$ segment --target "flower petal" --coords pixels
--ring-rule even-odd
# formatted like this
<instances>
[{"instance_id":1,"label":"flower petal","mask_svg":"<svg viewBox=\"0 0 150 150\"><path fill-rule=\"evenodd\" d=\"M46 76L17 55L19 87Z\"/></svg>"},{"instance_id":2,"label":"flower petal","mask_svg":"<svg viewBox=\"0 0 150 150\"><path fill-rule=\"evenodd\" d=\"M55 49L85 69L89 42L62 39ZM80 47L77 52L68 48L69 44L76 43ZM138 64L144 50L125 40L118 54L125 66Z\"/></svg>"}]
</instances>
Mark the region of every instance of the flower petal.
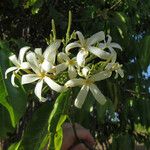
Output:
<instances>
[{"instance_id":1,"label":"flower petal","mask_svg":"<svg viewBox=\"0 0 150 150\"><path fill-rule=\"evenodd\" d=\"M30 64L27 62L23 62L21 65L21 69L29 69L30 68Z\"/></svg>"},{"instance_id":2,"label":"flower petal","mask_svg":"<svg viewBox=\"0 0 150 150\"><path fill-rule=\"evenodd\" d=\"M50 62L45 59L44 60L42 64L42 69L46 72L50 72L51 71L53 66Z\"/></svg>"},{"instance_id":3,"label":"flower petal","mask_svg":"<svg viewBox=\"0 0 150 150\"><path fill-rule=\"evenodd\" d=\"M112 40L112 37L109 35L105 36L107 37L107 43L109 46Z\"/></svg>"},{"instance_id":4,"label":"flower petal","mask_svg":"<svg viewBox=\"0 0 150 150\"><path fill-rule=\"evenodd\" d=\"M57 57L58 57L58 61L61 63L65 62L70 60L70 59L66 53L62 52L60 52Z\"/></svg>"},{"instance_id":5,"label":"flower petal","mask_svg":"<svg viewBox=\"0 0 150 150\"><path fill-rule=\"evenodd\" d=\"M112 73L111 71L102 71L90 77L91 80L96 81L100 81L106 79L110 77Z\"/></svg>"},{"instance_id":6,"label":"flower petal","mask_svg":"<svg viewBox=\"0 0 150 150\"><path fill-rule=\"evenodd\" d=\"M27 61L32 65L39 66L39 64L35 53L33 52L29 52L26 56Z\"/></svg>"},{"instance_id":7,"label":"flower petal","mask_svg":"<svg viewBox=\"0 0 150 150\"><path fill-rule=\"evenodd\" d=\"M106 44L104 43L100 43L98 47L103 50L106 48Z\"/></svg>"},{"instance_id":8,"label":"flower petal","mask_svg":"<svg viewBox=\"0 0 150 150\"><path fill-rule=\"evenodd\" d=\"M83 34L79 31L76 32L76 33L78 36L80 42L83 47L85 44L85 40Z\"/></svg>"},{"instance_id":9,"label":"flower petal","mask_svg":"<svg viewBox=\"0 0 150 150\"><path fill-rule=\"evenodd\" d=\"M117 58L117 54L115 50L111 47L109 47L109 49L111 53L111 62L114 63L115 63Z\"/></svg>"},{"instance_id":10,"label":"flower petal","mask_svg":"<svg viewBox=\"0 0 150 150\"><path fill-rule=\"evenodd\" d=\"M30 66L34 72L38 74L39 72L40 74L40 70L39 63L36 57L36 54L32 52L29 52L26 56L27 61L29 62Z\"/></svg>"},{"instance_id":11,"label":"flower petal","mask_svg":"<svg viewBox=\"0 0 150 150\"><path fill-rule=\"evenodd\" d=\"M110 47L114 48L118 48L118 49L122 50L121 46L117 43L110 43Z\"/></svg>"},{"instance_id":12,"label":"flower petal","mask_svg":"<svg viewBox=\"0 0 150 150\"><path fill-rule=\"evenodd\" d=\"M91 36L91 37L87 39L87 43L89 46L94 44L105 39L105 35L103 31L99 31L101 32L98 32Z\"/></svg>"},{"instance_id":13,"label":"flower petal","mask_svg":"<svg viewBox=\"0 0 150 150\"><path fill-rule=\"evenodd\" d=\"M23 75L21 80L21 84L26 84L31 83L40 79L39 78L36 74L25 74L27 75Z\"/></svg>"},{"instance_id":14,"label":"flower petal","mask_svg":"<svg viewBox=\"0 0 150 150\"><path fill-rule=\"evenodd\" d=\"M82 67L85 65L85 58L88 56L88 52L83 50L80 50L77 55L77 64Z\"/></svg>"},{"instance_id":15,"label":"flower petal","mask_svg":"<svg viewBox=\"0 0 150 150\"><path fill-rule=\"evenodd\" d=\"M44 58L49 61L54 65L56 57L56 55L57 51L60 46L61 42L59 41L57 41L48 46L43 54Z\"/></svg>"},{"instance_id":16,"label":"flower petal","mask_svg":"<svg viewBox=\"0 0 150 150\"><path fill-rule=\"evenodd\" d=\"M35 48L34 51L37 56L42 56L42 49L40 48Z\"/></svg>"},{"instance_id":17,"label":"flower petal","mask_svg":"<svg viewBox=\"0 0 150 150\"><path fill-rule=\"evenodd\" d=\"M61 63L63 64L60 64L56 66L55 65L56 74L58 74L63 71L67 69L67 67L66 63Z\"/></svg>"},{"instance_id":18,"label":"flower petal","mask_svg":"<svg viewBox=\"0 0 150 150\"><path fill-rule=\"evenodd\" d=\"M86 66L86 68L85 66L82 70L82 73L84 77L87 77L90 70L90 68Z\"/></svg>"},{"instance_id":19,"label":"flower petal","mask_svg":"<svg viewBox=\"0 0 150 150\"><path fill-rule=\"evenodd\" d=\"M74 105L79 108L82 108L82 106L87 96L89 90L89 86L83 85L76 98L75 101Z\"/></svg>"},{"instance_id":20,"label":"flower petal","mask_svg":"<svg viewBox=\"0 0 150 150\"><path fill-rule=\"evenodd\" d=\"M44 77L44 80L48 85L51 89L57 92L62 92L64 89L64 87L58 84L54 81L48 77Z\"/></svg>"},{"instance_id":21,"label":"flower petal","mask_svg":"<svg viewBox=\"0 0 150 150\"><path fill-rule=\"evenodd\" d=\"M117 71L118 73L121 77L122 79L124 76L124 72L120 67Z\"/></svg>"},{"instance_id":22,"label":"flower petal","mask_svg":"<svg viewBox=\"0 0 150 150\"><path fill-rule=\"evenodd\" d=\"M106 100L105 96L104 96L95 84L91 84L90 86L90 90L97 101L98 102L102 105L105 104Z\"/></svg>"},{"instance_id":23,"label":"flower petal","mask_svg":"<svg viewBox=\"0 0 150 150\"><path fill-rule=\"evenodd\" d=\"M68 44L65 49L65 51L68 55L70 49L77 48L78 47L82 47L81 44L77 43L78 42L75 42Z\"/></svg>"},{"instance_id":24,"label":"flower petal","mask_svg":"<svg viewBox=\"0 0 150 150\"><path fill-rule=\"evenodd\" d=\"M43 80L39 80L36 85L34 91L35 95L38 97L41 102L45 102L47 99L41 96L42 94Z\"/></svg>"},{"instance_id":25,"label":"flower petal","mask_svg":"<svg viewBox=\"0 0 150 150\"><path fill-rule=\"evenodd\" d=\"M22 64L24 57L25 53L31 48L28 46L24 46L26 47L21 48L19 53L18 60L20 63L21 64Z\"/></svg>"},{"instance_id":26,"label":"flower petal","mask_svg":"<svg viewBox=\"0 0 150 150\"><path fill-rule=\"evenodd\" d=\"M69 78L72 79L76 77L77 75L76 69L72 66L69 66L68 71Z\"/></svg>"},{"instance_id":27,"label":"flower petal","mask_svg":"<svg viewBox=\"0 0 150 150\"><path fill-rule=\"evenodd\" d=\"M7 79L7 74L17 69L17 67L12 67L8 68L5 72L5 79Z\"/></svg>"},{"instance_id":28,"label":"flower petal","mask_svg":"<svg viewBox=\"0 0 150 150\"><path fill-rule=\"evenodd\" d=\"M13 55L9 57L9 59L13 64L19 68L20 66L20 64L17 59L16 55Z\"/></svg>"},{"instance_id":29,"label":"flower petal","mask_svg":"<svg viewBox=\"0 0 150 150\"><path fill-rule=\"evenodd\" d=\"M15 74L13 73L11 77L11 82L14 87L18 87L18 86L15 82Z\"/></svg>"},{"instance_id":30,"label":"flower petal","mask_svg":"<svg viewBox=\"0 0 150 150\"><path fill-rule=\"evenodd\" d=\"M98 57L102 59L106 59L110 58L111 55L107 52L103 50L102 50L99 48L90 46L89 49L90 52Z\"/></svg>"},{"instance_id":31,"label":"flower petal","mask_svg":"<svg viewBox=\"0 0 150 150\"><path fill-rule=\"evenodd\" d=\"M80 86L84 84L84 79L79 78L77 79L72 79L66 82L65 85L67 87L73 87Z\"/></svg>"}]
</instances>

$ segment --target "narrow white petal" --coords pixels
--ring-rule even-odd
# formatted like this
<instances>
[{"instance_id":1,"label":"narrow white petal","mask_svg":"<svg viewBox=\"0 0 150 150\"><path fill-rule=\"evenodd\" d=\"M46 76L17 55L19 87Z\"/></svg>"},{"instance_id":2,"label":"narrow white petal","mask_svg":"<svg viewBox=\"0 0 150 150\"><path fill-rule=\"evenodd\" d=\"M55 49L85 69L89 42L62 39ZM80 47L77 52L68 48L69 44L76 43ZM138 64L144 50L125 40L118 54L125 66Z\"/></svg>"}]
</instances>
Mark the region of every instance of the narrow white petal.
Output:
<instances>
[{"instance_id":1,"label":"narrow white petal","mask_svg":"<svg viewBox=\"0 0 150 150\"><path fill-rule=\"evenodd\" d=\"M82 67L85 65L85 58L88 56L88 52L83 50L80 50L77 55L77 64Z\"/></svg>"},{"instance_id":2,"label":"narrow white petal","mask_svg":"<svg viewBox=\"0 0 150 150\"><path fill-rule=\"evenodd\" d=\"M44 58L49 61L53 64L55 63L56 55L58 49L61 43L60 41L57 41L48 46L43 54Z\"/></svg>"},{"instance_id":3,"label":"narrow white petal","mask_svg":"<svg viewBox=\"0 0 150 150\"><path fill-rule=\"evenodd\" d=\"M77 48L78 47L82 47L81 44L77 43L78 42L75 42L68 44L65 49L65 52L68 53L70 49Z\"/></svg>"},{"instance_id":4,"label":"narrow white petal","mask_svg":"<svg viewBox=\"0 0 150 150\"><path fill-rule=\"evenodd\" d=\"M109 71L110 70L112 70L112 68L114 65L114 63L108 63L105 68L105 69Z\"/></svg>"},{"instance_id":5,"label":"narrow white petal","mask_svg":"<svg viewBox=\"0 0 150 150\"><path fill-rule=\"evenodd\" d=\"M107 35L107 44L109 45L111 43L112 39L110 35Z\"/></svg>"},{"instance_id":6,"label":"narrow white petal","mask_svg":"<svg viewBox=\"0 0 150 150\"><path fill-rule=\"evenodd\" d=\"M68 70L69 78L72 79L76 77L77 75L76 69L72 66L69 66Z\"/></svg>"},{"instance_id":7,"label":"narrow white petal","mask_svg":"<svg viewBox=\"0 0 150 150\"><path fill-rule=\"evenodd\" d=\"M84 77L88 77L87 76L90 70L90 68L86 66L86 68L85 66L82 70L82 73Z\"/></svg>"},{"instance_id":8,"label":"narrow white petal","mask_svg":"<svg viewBox=\"0 0 150 150\"><path fill-rule=\"evenodd\" d=\"M27 62L23 62L21 65L21 69L29 69L30 68L30 64Z\"/></svg>"},{"instance_id":9,"label":"narrow white petal","mask_svg":"<svg viewBox=\"0 0 150 150\"><path fill-rule=\"evenodd\" d=\"M37 56L41 56L42 54L42 49L40 48L35 48L35 50L34 51Z\"/></svg>"},{"instance_id":10,"label":"narrow white petal","mask_svg":"<svg viewBox=\"0 0 150 150\"><path fill-rule=\"evenodd\" d=\"M79 31L76 32L76 33L78 36L80 42L83 47L85 44L85 40L83 34Z\"/></svg>"},{"instance_id":11,"label":"narrow white petal","mask_svg":"<svg viewBox=\"0 0 150 150\"><path fill-rule=\"evenodd\" d=\"M17 69L17 67L12 67L8 68L5 72L5 80L7 78L7 74Z\"/></svg>"},{"instance_id":12,"label":"narrow white petal","mask_svg":"<svg viewBox=\"0 0 150 150\"><path fill-rule=\"evenodd\" d=\"M53 66L50 62L45 59L44 60L42 64L42 69L46 72L50 72L51 71Z\"/></svg>"},{"instance_id":13,"label":"narrow white petal","mask_svg":"<svg viewBox=\"0 0 150 150\"><path fill-rule=\"evenodd\" d=\"M109 55L111 54L99 48L90 46L89 49L90 52L98 57L102 59L106 59L110 58L111 55Z\"/></svg>"},{"instance_id":14,"label":"narrow white petal","mask_svg":"<svg viewBox=\"0 0 150 150\"><path fill-rule=\"evenodd\" d=\"M13 55L9 57L9 59L15 66L20 67L20 64L17 59L16 55Z\"/></svg>"},{"instance_id":15,"label":"narrow white petal","mask_svg":"<svg viewBox=\"0 0 150 150\"><path fill-rule=\"evenodd\" d=\"M118 49L122 50L121 46L117 43L110 43L110 47L114 48L118 48Z\"/></svg>"},{"instance_id":16,"label":"narrow white petal","mask_svg":"<svg viewBox=\"0 0 150 150\"><path fill-rule=\"evenodd\" d=\"M117 58L117 54L115 50L111 47L109 45L109 49L111 53L111 62L114 63L115 63Z\"/></svg>"},{"instance_id":17,"label":"narrow white petal","mask_svg":"<svg viewBox=\"0 0 150 150\"><path fill-rule=\"evenodd\" d=\"M39 78L36 74L25 74L27 75L23 75L21 80L21 84L26 84L34 82L40 79Z\"/></svg>"},{"instance_id":18,"label":"narrow white petal","mask_svg":"<svg viewBox=\"0 0 150 150\"><path fill-rule=\"evenodd\" d=\"M89 86L87 86L83 85L77 96L75 100L75 103L74 103L76 107L81 108L82 108L82 106L87 96L89 90Z\"/></svg>"},{"instance_id":19,"label":"narrow white petal","mask_svg":"<svg viewBox=\"0 0 150 150\"><path fill-rule=\"evenodd\" d=\"M124 76L124 71L120 68L119 67L118 72L122 79Z\"/></svg>"},{"instance_id":20,"label":"narrow white petal","mask_svg":"<svg viewBox=\"0 0 150 150\"><path fill-rule=\"evenodd\" d=\"M102 71L90 77L91 80L96 81L100 81L106 79L110 77L112 73L111 71Z\"/></svg>"},{"instance_id":21,"label":"narrow white petal","mask_svg":"<svg viewBox=\"0 0 150 150\"><path fill-rule=\"evenodd\" d=\"M39 72L40 74L40 67L37 59L35 53L31 52L29 52L26 56L27 61L29 62L30 66L34 72L38 74Z\"/></svg>"},{"instance_id":22,"label":"narrow white petal","mask_svg":"<svg viewBox=\"0 0 150 150\"><path fill-rule=\"evenodd\" d=\"M39 80L36 85L34 91L35 95L39 98L39 101L44 102L47 100L47 99L41 96L42 94L43 80Z\"/></svg>"},{"instance_id":23,"label":"narrow white petal","mask_svg":"<svg viewBox=\"0 0 150 150\"><path fill-rule=\"evenodd\" d=\"M89 38L87 39L87 43L89 46L101 41L105 39L105 35L103 31L99 31L101 32L96 33Z\"/></svg>"},{"instance_id":24,"label":"narrow white petal","mask_svg":"<svg viewBox=\"0 0 150 150\"><path fill-rule=\"evenodd\" d=\"M66 63L61 63L63 64L60 64L56 66L55 65L56 74L58 74L67 69L67 67Z\"/></svg>"},{"instance_id":25,"label":"narrow white petal","mask_svg":"<svg viewBox=\"0 0 150 150\"><path fill-rule=\"evenodd\" d=\"M11 77L11 82L14 87L18 87L18 86L15 82L15 74L13 73ZM17 71L16 72L17 74Z\"/></svg>"},{"instance_id":26,"label":"narrow white petal","mask_svg":"<svg viewBox=\"0 0 150 150\"><path fill-rule=\"evenodd\" d=\"M28 46L24 46L26 47L21 48L19 53L18 60L20 63L21 64L23 62L25 53L31 48Z\"/></svg>"},{"instance_id":27,"label":"narrow white petal","mask_svg":"<svg viewBox=\"0 0 150 150\"><path fill-rule=\"evenodd\" d=\"M106 44L104 43L100 43L98 47L103 50L104 49L106 48Z\"/></svg>"},{"instance_id":28,"label":"narrow white petal","mask_svg":"<svg viewBox=\"0 0 150 150\"><path fill-rule=\"evenodd\" d=\"M69 60L70 60L70 59L66 53L62 52L60 52L57 57L58 57L58 60L60 63L65 62Z\"/></svg>"},{"instance_id":29,"label":"narrow white petal","mask_svg":"<svg viewBox=\"0 0 150 150\"><path fill-rule=\"evenodd\" d=\"M67 87L73 87L80 86L84 84L84 79L78 78L80 79L72 79L66 82L65 85Z\"/></svg>"},{"instance_id":30,"label":"narrow white petal","mask_svg":"<svg viewBox=\"0 0 150 150\"><path fill-rule=\"evenodd\" d=\"M98 102L102 105L105 104L106 100L105 96L104 96L95 84L91 84L90 86L90 90L97 101Z\"/></svg>"},{"instance_id":31,"label":"narrow white petal","mask_svg":"<svg viewBox=\"0 0 150 150\"><path fill-rule=\"evenodd\" d=\"M39 64L35 53L33 52L29 52L26 56L27 61L32 65L37 66L39 66Z\"/></svg>"},{"instance_id":32,"label":"narrow white petal","mask_svg":"<svg viewBox=\"0 0 150 150\"><path fill-rule=\"evenodd\" d=\"M51 89L57 92L62 92L64 89L64 87L58 84L54 81L48 77L44 77L44 80L48 85Z\"/></svg>"}]
</instances>

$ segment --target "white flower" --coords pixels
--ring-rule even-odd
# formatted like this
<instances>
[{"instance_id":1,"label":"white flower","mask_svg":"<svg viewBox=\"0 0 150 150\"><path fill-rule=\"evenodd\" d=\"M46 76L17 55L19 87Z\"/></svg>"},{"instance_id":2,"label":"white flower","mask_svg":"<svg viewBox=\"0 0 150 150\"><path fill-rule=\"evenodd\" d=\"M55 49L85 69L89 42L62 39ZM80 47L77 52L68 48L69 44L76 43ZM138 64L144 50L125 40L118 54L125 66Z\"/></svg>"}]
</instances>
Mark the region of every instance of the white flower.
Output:
<instances>
[{"instance_id":1,"label":"white flower","mask_svg":"<svg viewBox=\"0 0 150 150\"><path fill-rule=\"evenodd\" d=\"M121 70L122 65L121 65L117 62L111 62L110 64L109 62L105 68L106 70L115 71L116 73L115 78L114 76L115 79L118 78L118 74L123 78L124 77L124 73L122 69Z\"/></svg>"},{"instance_id":2,"label":"white flower","mask_svg":"<svg viewBox=\"0 0 150 150\"><path fill-rule=\"evenodd\" d=\"M55 91L60 92L63 90L63 86L61 86L54 81L53 78L53 66L49 61L45 60L44 61L42 64L39 64L37 59L35 53L31 52L27 54L27 60L29 63L34 73L32 74L27 74L22 76L22 84L26 84L31 83L37 81L39 81L36 84L34 91L36 96L40 99L39 100L43 102L47 99L41 96L42 95L42 91L43 83L45 82L51 89Z\"/></svg>"},{"instance_id":3,"label":"white flower","mask_svg":"<svg viewBox=\"0 0 150 150\"><path fill-rule=\"evenodd\" d=\"M77 61L78 65L83 67L85 63L85 58L88 56L89 52L93 54L102 59L108 59L110 56L111 55L107 52L97 47L93 46L95 44L100 41L104 40L105 36L103 31L97 33L90 37L91 38L85 39L82 33L78 31L75 33L78 35L79 41L74 42L67 45L65 49L66 53L68 53L70 49L76 48L79 47L80 49L80 50L77 55Z\"/></svg>"},{"instance_id":4,"label":"white flower","mask_svg":"<svg viewBox=\"0 0 150 150\"><path fill-rule=\"evenodd\" d=\"M23 62L24 60L24 56L26 52L31 48L27 46L22 48L21 48L19 53L18 60L16 56L17 55L13 55L9 57L9 59L15 66L8 68L5 73L5 78L7 78L7 74L13 71L13 73L11 77L11 82L14 87L18 87L19 86L15 84L15 73L17 73L20 69L24 70L22 69L28 69L29 67L29 66L28 62Z\"/></svg>"},{"instance_id":5,"label":"white flower","mask_svg":"<svg viewBox=\"0 0 150 150\"><path fill-rule=\"evenodd\" d=\"M77 75L76 68L75 70L76 62L76 57L75 57L71 59L68 57L68 55L62 52L58 54L58 61L62 64L60 64L56 66L55 65L56 73L57 74L67 69L68 67L68 74L70 79L75 78Z\"/></svg>"},{"instance_id":6,"label":"white flower","mask_svg":"<svg viewBox=\"0 0 150 150\"><path fill-rule=\"evenodd\" d=\"M118 48L118 49L122 50L121 46L117 43L112 42L111 43L112 39L110 35L105 36L107 37L107 42L104 38L104 43L100 43L99 46L102 50L103 49L108 48L110 50L111 54L112 63L113 62L117 61L116 60L117 54L114 49L114 48Z\"/></svg>"},{"instance_id":7,"label":"white flower","mask_svg":"<svg viewBox=\"0 0 150 150\"><path fill-rule=\"evenodd\" d=\"M56 40L56 42L54 42L46 48L46 49L43 53L42 55L42 49L40 48L35 48L35 50L34 51L39 61L39 63L43 63L44 60L46 60L53 64L55 63L56 56L58 48L60 47L61 41L60 40Z\"/></svg>"},{"instance_id":8,"label":"white flower","mask_svg":"<svg viewBox=\"0 0 150 150\"><path fill-rule=\"evenodd\" d=\"M90 90L95 98L100 104L104 104L106 102L106 98L105 97L94 83L94 82L103 80L110 77L112 73L111 71L104 71L100 72L89 77L84 78L86 79L81 78L77 79L72 79L66 82L65 86L67 87L71 87L82 86L75 100L75 106L79 108L81 108L86 98L89 91ZM87 70L86 68L83 72L83 75L85 72L85 76L87 74Z\"/></svg>"}]
</instances>

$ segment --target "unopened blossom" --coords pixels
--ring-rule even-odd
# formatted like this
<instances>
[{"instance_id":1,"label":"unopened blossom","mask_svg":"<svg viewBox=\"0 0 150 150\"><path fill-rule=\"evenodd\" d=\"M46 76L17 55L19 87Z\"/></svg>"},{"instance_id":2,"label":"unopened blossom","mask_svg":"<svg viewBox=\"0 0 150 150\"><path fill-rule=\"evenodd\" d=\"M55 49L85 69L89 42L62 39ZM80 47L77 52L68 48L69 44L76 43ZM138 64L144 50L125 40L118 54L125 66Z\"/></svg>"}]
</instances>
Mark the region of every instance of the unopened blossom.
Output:
<instances>
[{"instance_id":1,"label":"unopened blossom","mask_svg":"<svg viewBox=\"0 0 150 150\"><path fill-rule=\"evenodd\" d=\"M27 74L22 76L22 84L26 84L35 82L36 81L37 81L34 91L35 95L39 98L39 100L43 102L47 100L46 98L42 97L42 91L44 81L52 90L53 90L57 92L61 92L63 90L63 86L60 85L55 82L53 78L54 77L53 72L54 71L53 68L53 63L52 65L49 61L45 60L44 61L42 64L39 64L38 59L36 57L35 53L31 52L28 54L27 55L27 60L29 63L32 69L33 73L34 74Z\"/></svg>"},{"instance_id":2,"label":"unopened blossom","mask_svg":"<svg viewBox=\"0 0 150 150\"><path fill-rule=\"evenodd\" d=\"M76 57L75 57L71 59L70 60L69 56L65 53L62 52L58 54L58 61L61 63L59 64L56 66L55 65L56 73L57 74L67 69L68 69L68 75L70 79L75 78L77 76L77 72L75 67L76 65Z\"/></svg>"},{"instance_id":3,"label":"unopened blossom","mask_svg":"<svg viewBox=\"0 0 150 150\"><path fill-rule=\"evenodd\" d=\"M77 55L77 61L78 65L83 67L85 63L85 59L89 54L89 52L98 57L102 59L108 59L110 56L111 55L107 52L97 47L93 46L95 44L103 40L104 40L105 36L103 31L97 33L90 37L91 38L85 39L82 33L78 31L75 33L78 35L79 41L76 41L67 45L65 49L66 53L68 53L71 49L76 48L80 48L80 49Z\"/></svg>"},{"instance_id":4,"label":"unopened blossom","mask_svg":"<svg viewBox=\"0 0 150 150\"><path fill-rule=\"evenodd\" d=\"M29 69L27 68L29 68L29 64L28 62L24 62L24 56L26 52L31 48L27 46L22 48L21 47L19 54L18 59L16 55L13 55L9 57L9 59L15 66L8 68L5 73L5 78L7 78L7 74L11 72L13 72L12 76L11 77L11 82L14 87L18 87L19 86L15 84L15 74L17 74L19 70Z\"/></svg>"},{"instance_id":5,"label":"unopened blossom","mask_svg":"<svg viewBox=\"0 0 150 150\"><path fill-rule=\"evenodd\" d=\"M86 68L85 70L84 68L83 73L85 76L86 74L85 78L72 79L66 82L65 85L67 87L72 87L81 86L81 88L75 100L75 103L74 103L76 107L81 108L86 98L89 91L90 90L93 95L98 102L103 105L104 103L105 105L106 100L105 96L104 96L96 85L95 83L96 81L100 81L106 79L110 77L112 73L111 71L102 71L98 73L91 76L87 75L88 72Z\"/></svg>"}]
</instances>

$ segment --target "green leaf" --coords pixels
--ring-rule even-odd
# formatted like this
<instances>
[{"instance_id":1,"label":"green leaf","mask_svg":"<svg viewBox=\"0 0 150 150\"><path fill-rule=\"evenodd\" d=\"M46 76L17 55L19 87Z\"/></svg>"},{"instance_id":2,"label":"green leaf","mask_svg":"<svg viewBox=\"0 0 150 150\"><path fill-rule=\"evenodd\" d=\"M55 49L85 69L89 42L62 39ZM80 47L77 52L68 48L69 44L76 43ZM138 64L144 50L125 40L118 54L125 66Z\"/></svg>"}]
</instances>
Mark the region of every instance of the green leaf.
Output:
<instances>
[{"instance_id":1,"label":"green leaf","mask_svg":"<svg viewBox=\"0 0 150 150\"><path fill-rule=\"evenodd\" d=\"M10 52L6 44L0 41L0 68L1 66L0 73L0 91L1 89L0 96L0 104L2 104L8 111L11 119L12 125L14 128L19 121L21 117L22 117L24 113L26 108L27 98L26 94L24 92L21 87L17 88L14 88L11 84L10 80L10 76L8 77L9 79L7 80L4 79L4 74L6 70L9 66L9 62L8 58L10 54Z\"/></svg>"},{"instance_id":2,"label":"green leaf","mask_svg":"<svg viewBox=\"0 0 150 150\"><path fill-rule=\"evenodd\" d=\"M2 104L6 109L7 107L8 112L9 111L12 123L12 124L15 128L15 119L13 107L8 103L7 99L8 95L7 90L5 85L4 80L1 69L0 67L0 92L1 90L0 95L0 104Z\"/></svg>"},{"instance_id":3,"label":"green leaf","mask_svg":"<svg viewBox=\"0 0 150 150\"><path fill-rule=\"evenodd\" d=\"M43 150L45 147L48 141L49 137L47 135L48 121L49 115L52 109L53 104L49 102L46 102L41 105L41 106L33 115L30 121L28 124L27 128L25 129L24 136L23 135L21 146L26 150Z\"/></svg>"},{"instance_id":4,"label":"green leaf","mask_svg":"<svg viewBox=\"0 0 150 150\"><path fill-rule=\"evenodd\" d=\"M66 113L69 106L69 103L70 91L66 91L66 92L61 93L58 97L54 105L54 110L53 108L51 115L50 113L49 121L49 125L48 129L50 136L50 144L49 146L50 150L56 150L60 149L62 140L62 131L61 127L62 123L66 120ZM60 144L55 144L57 140L58 142L59 140ZM58 135L58 139L57 137Z\"/></svg>"},{"instance_id":5,"label":"green leaf","mask_svg":"<svg viewBox=\"0 0 150 150\"><path fill-rule=\"evenodd\" d=\"M141 50L139 52L140 63L143 69L146 70L147 70L148 65L149 67L150 61L150 36L145 36L141 44Z\"/></svg>"},{"instance_id":6,"label":"green leaf","mask_svg":"<svg viewBox=\"0 0 150 150\"><path fill-rule=\"evenodd\" d=\"M19 143L14 143L7 149L10 150L19 150L19 147L21 143L21 141L17 142Z\"/></svg>"},{"instance_id":7,"label":"green leaf","mask_svg":"<svg viewBox=\"0 0 150 150\"><path fill-rule=\"evenodd\" d=\"M11 121L9 115L9 114L5 107L4 108L1 104L0 107L0 138L2 139L7 138L8 135L6 134L14 132L14 127L13 129Z\"/></svg>"},{"instance_id":8,"label":"green leaf","mask_svg":"<svg viewBox=\"0 0 150 150\"><path fill-rule=\"evenodd\" d=\"M67 118L67 115L61 115L61 116L58 122L56 129L56 133L54 139L55 150L60 150L61 148L63 136L63 132L62 127L61 127L63 123L64 123Z\"/></svg>"}]
</instances>

